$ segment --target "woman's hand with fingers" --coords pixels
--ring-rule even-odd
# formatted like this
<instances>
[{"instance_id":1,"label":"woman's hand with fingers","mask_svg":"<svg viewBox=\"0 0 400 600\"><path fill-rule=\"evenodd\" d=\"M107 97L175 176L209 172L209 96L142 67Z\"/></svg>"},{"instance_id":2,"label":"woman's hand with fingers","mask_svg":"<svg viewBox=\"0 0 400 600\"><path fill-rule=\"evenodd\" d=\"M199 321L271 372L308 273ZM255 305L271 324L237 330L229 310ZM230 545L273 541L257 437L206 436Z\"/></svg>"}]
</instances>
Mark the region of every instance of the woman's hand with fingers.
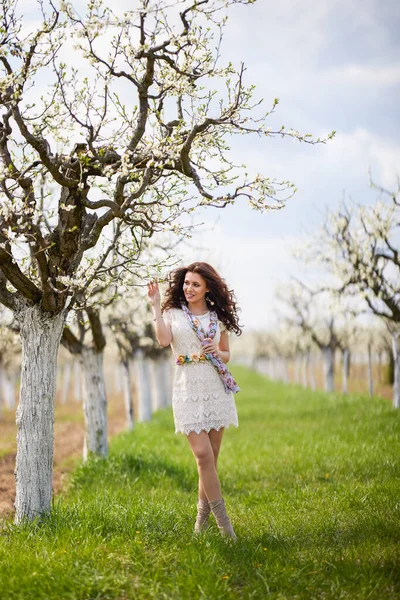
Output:
<instances>
[{"instance_id":1,"label":"woman's hand with fingers","mask_svg":"<svg viewBox=\"0 0 400 600\"><path fill-rule=\"evenodd\" d=\"M157 279L153 280L155 281L150 281L148 284L148 294L147 292L148 299L150 303L153 307L157 307L160 306L161 301L159 288Z\"/></svg>"},{"instance_id":2,"label":"woman's hand with fingers","mask_svg":"<svg viewBox=\"0 0 400 600\"><path fill-rule=\"evenodd\" d=\"M218 346L216 342L211 338L206 338L202 346L202 350L204 354L208 354L208 353L212 354L217 353L218 349Z\"/></svg>"}]
</instances>

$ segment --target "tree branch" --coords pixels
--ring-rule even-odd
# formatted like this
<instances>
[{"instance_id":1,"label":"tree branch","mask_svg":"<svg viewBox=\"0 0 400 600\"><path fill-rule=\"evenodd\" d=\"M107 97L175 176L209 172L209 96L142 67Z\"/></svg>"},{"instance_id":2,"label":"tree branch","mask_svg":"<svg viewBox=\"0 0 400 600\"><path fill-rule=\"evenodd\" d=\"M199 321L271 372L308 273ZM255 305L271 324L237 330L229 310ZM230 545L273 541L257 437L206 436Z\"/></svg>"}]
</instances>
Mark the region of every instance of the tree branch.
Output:
<instances>
[{"instance_id":1,"label":"tree branch","mask_svg":"<svg viewBox=\"0 0 400 600\"><path fill-rule=\"evenodd\" d=\"M11 256L2 248L0 248L0 268L8 280L16 289L19 292L27 299L31 302L36 303L40 302L42 295L41 291L23 274L19 267L15 262L12 256Z\"/></svg>"}]
</instances>

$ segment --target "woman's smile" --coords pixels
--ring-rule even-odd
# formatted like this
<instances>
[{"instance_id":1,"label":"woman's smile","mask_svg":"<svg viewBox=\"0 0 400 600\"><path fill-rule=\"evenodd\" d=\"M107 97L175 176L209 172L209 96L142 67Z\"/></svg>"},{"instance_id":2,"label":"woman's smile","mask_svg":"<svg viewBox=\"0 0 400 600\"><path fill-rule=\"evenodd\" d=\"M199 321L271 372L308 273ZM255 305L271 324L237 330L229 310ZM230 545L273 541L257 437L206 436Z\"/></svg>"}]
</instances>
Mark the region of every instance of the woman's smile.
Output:
<instances>
[{"instance_id":1,"label":"woman's smile","mask_svg":"<svg viewBox=\"0 0 400 600\"><path fill-rule=\"evenodd\" d=\"M205 296L208 290L206 282L204 278L197 273L187 272L183 284L183 291L186 299L190 304L196 303L205 304Z\"/></svg>"}]
</instances>

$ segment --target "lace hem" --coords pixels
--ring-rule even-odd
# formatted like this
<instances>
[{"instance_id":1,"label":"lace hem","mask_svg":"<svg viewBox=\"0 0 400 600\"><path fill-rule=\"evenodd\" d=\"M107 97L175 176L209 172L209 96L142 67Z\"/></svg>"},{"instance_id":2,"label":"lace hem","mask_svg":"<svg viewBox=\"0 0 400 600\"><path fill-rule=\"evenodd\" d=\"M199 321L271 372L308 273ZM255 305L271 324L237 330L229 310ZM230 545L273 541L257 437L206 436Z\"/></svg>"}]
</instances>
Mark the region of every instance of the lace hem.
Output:
<instances>
[{"instance_id":1,"label":"lace hem","mask_svg":"<svg viewBox=\"0 0 400 600\"><path fill-rule=\"evenodd\" d=\"M199 435L201 431L206 431L208 434L210 430L214 429L218 431L222 428L228 428L231 426L238 428L238 423L236 420L224 421L226 422L219 421L215 421L207 423L195 423L181 426L177 426L175 430L175 434L181 433L187 436L188 435L193 432Z\"/></svg>"}]
</instances>

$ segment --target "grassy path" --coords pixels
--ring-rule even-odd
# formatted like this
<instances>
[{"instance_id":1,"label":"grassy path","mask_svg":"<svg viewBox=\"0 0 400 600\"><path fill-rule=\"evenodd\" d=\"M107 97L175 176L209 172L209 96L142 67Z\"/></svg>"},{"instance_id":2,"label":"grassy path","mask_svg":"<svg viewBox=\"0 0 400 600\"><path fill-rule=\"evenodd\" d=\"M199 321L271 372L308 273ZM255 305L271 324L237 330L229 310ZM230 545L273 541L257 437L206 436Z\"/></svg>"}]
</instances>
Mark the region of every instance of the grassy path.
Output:
<instances>
[{"instance_id":1,"label":"grassy path","mask_svg":"<svg viewBox=\"0 0 400 600\"><path fill-rule=\"evenodd\" d=\"M196 472L186 439L173 433L171 412L158 413L151 423L138 425L134 432L114 438L109 461L95 460L75 471L68 494L56 501L52 516L43 522L17 529L5 525L0 536L0 596L2 600L127 599L321 599L382 600L400 598L400 550L399 449L400 417L385 400L327 395L273 383L245 369L234 369L243 390L237 397L240 427L226 431L220 462L220 473L225 496L239 540L234 546L221 539L213 524L209 531L198 539L192 534L196 497Z\"/></svg>"}]
</instances>

